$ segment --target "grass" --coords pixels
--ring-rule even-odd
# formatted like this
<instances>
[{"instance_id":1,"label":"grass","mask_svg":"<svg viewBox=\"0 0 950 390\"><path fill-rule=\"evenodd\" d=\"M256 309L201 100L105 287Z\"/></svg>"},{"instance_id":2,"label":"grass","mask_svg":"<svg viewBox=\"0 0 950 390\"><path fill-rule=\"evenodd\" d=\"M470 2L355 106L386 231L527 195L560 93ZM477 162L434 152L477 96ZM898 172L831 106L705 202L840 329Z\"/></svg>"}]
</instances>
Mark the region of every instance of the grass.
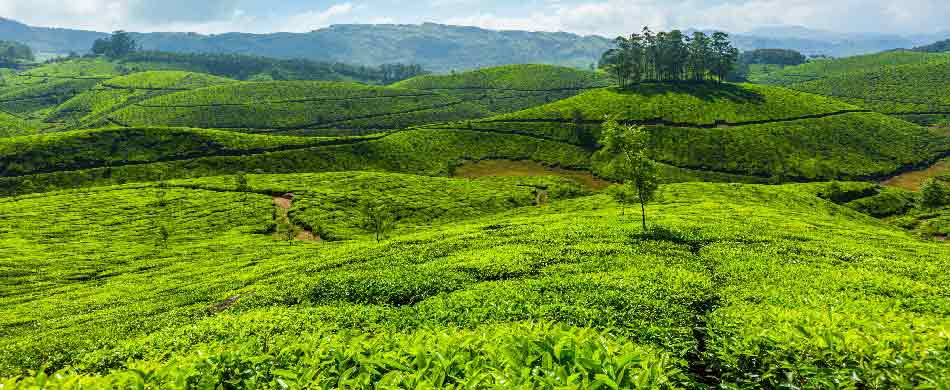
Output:
<instances>
[{"instance_id":1,"label":"grass","mask_svg":"<svg viewBox=\"0 0 950 390\"><path fill-rule=\"evenodd\" d=\"M137 103L109 115L107 121L128 126L175 126L230 129L253 132L304 131L316 135L339 135L399 129L422 124L486 116L484 109L477 105L448 96L431 92L339 82L287 81L283 82L244 82L198 89L161 96Z\"/></svg>"},{"instance_id":2,"label":"grass","mask_svg":"<svg viewBox=\"0 0 950 390\"><path fill-rule=\"evenodd\" d=\"M816 196L822 185L773 186L693 183L662 186L659 202L648 207L652 231L640 231L638 216L621 217L618 207L605 194L558 200L547 206L481 208L506 196L525 197L528 191L511 182L347 173L305 176L250 175L252 189L299 191L301 208L348 213L361 197L382 197L419 217L431 213L412 204L451 210L471 206L475 214L443 214L421 226L405 224L380 245L370 239L288 245L265 234L275 210L268 195L223 192L230 178L74 190L0 199L0 262L4 275L0 298L0 372L8 378L44 368L62 376L29 374L23 383L82 383L91 388L112 382L170 388L227 382L235 386L278 387L300 381L334 384L386 383L401 387L471 385L480 388L515 383L537 386L683 388L709 383L737 387L825 386L920 387L944 385L950 349L946 270L950 249L943 244L921 241L901 230ZM173 228L167 247L157 245L155 230L160 223Z\"/></svg>"},{"instance_id":3,"label":"grass","mask_svg":"<svg viewBox=\"0 0 950 390\"><path fill-rule=\"evenodd\" d=\"M104 81L95 87L76 96L57 107L46 120L54 122L73 122L75 127L98 122L104 117L117 110L132 104L155 97L177 92L233 82L235 81L200 73L174 71L147 71L114 78Z\"/></svg>"},{"instance_id":4,"label":"grass","mask_svg":"<svg viewBox=\"0 0 950 390\"><path fill-rule=\"evenodd\" d=\"M447 75L432 75L420 76L397 83L393 86L404 88L434 91L486 106L492 113L497 114L512 112L567 98L590 89L610 86L613 82L603 74L564 67L547 65L506 65Z\"/></svg>"}]
</instances>

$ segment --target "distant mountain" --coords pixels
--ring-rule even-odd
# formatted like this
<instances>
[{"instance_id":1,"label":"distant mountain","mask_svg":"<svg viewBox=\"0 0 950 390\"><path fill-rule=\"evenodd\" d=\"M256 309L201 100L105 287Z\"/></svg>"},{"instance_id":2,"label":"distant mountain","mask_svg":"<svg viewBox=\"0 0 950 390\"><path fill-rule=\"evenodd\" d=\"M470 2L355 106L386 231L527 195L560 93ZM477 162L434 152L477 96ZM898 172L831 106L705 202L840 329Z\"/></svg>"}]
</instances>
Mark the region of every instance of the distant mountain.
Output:
<instances>
[{"instance_id":1,"label":"distant mountain","mask_svg":"<svg viewBox=\"0 0 950 390\"><path fill-rule=\"evenodd\" d=\"M12 20L0 17L0 40L16 41L27 44L38 54L67 54L72 51L79 53L86 53L95 39L108 36L104 33L79 30L39 27L34 27Z\"/></svg>"},{"instance_id":2,"label":"distant mountain","mask_svg":"<svg viewBox=\"0 0 950 390\"><path fill-rule=\"evenodd\" d=\"M944 40L927 45L916 47L914 49L915 51L930 52L950 52L950 39Z\"/></svg>"},{"instance_id":3,"label":"distant mountain","mask_svg":"<svg viewBox=\"0 0 950 390\"><path fill-rule=\"evenodd\" d=\"M551 64L585 68L598 61L601 54L612 45L609 38L558 32L497 31L478 28L425 23L418 25L336 25L306 33L284 33L262 34L233 33L210 35L191 33L145 33L134 35L145 49L178 52L235 53L280 58L304 58L375 66L386 63L414 63L436 72L459 71L506 64L533 63ZM797 50L806 54L821 54L839 57L871 53L900 48L909 48L949 38L950 32L940 34L913 36L878 34L837 33L792 26L767 26L745 33L733 35L733 40L739 49L781 48ZM12 40L27 43L38 52L67 53L71 51L86 52L96 38L103 37L103 33L86 31L33 27L7 19L0 19L0 40Z\"/></svg>"}]
</instances>

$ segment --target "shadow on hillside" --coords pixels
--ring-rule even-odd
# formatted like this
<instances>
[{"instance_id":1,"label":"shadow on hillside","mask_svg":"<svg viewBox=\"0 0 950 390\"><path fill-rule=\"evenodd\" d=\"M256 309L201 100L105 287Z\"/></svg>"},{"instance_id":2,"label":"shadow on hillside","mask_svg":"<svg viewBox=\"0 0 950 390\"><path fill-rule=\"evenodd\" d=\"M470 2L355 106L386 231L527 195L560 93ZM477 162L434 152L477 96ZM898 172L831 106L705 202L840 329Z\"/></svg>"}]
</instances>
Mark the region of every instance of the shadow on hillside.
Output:
<instances>
[{"instance_id":1,"label":"shadow on hillside","mask_svg":"<svg viewBox=\"0 0 950 390\"><path fill-rule=\"evenodd\" d=\"M685 94L690 95L705 101L726 100L739 103L759 103L764 102L765 98L762 94L735 84L711 82L647 82L626 87L622 89L617 89L618 93L643 95L648 97L670 93Z\"/></svg>"}]
</instances>

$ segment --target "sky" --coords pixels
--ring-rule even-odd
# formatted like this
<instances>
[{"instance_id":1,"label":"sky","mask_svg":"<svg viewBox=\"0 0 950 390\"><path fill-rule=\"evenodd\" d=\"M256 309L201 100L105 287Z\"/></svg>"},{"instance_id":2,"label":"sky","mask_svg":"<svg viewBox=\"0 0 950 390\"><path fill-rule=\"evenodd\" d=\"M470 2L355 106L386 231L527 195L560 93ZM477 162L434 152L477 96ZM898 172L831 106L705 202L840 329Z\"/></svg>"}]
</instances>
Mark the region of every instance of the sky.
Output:
<instances>
[{"instance_id":1,"label":"sky","mask_svg":"<svg viewBox=\"0 0 950 390\"><path fill-rule=\"evenodd\" d=\"M533 31L565 31L585 35L615 36L638 30L645 25L655 29L687 28L718 29L734 32L747 32L763 26L791 25L838 32L875 32L904 35L933 33L950 30L950 0L563 0L170 0L0 0L0 16L37 26L63 27L102 31L124 30L145 32L160 31L190 31L209 34L238 31L258 33L279 32L306 32L334 24L357 23L398 23L413 24L426 22Z\"/></svg>"}]
</instances>

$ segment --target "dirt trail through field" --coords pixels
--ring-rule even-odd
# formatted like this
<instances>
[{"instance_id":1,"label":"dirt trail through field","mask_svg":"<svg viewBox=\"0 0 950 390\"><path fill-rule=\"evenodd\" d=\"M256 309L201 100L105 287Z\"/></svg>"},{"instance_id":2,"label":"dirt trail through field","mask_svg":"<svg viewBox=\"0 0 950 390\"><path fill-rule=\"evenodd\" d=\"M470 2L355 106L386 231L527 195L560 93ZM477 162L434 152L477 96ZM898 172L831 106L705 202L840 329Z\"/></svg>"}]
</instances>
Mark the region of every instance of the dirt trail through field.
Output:
<instances>
[{"instance_id":1,"label":"dirt trail through field","mask_svg":"<svg viewBox=\"0 0 950 390\"><path fill-rule=\"evenodd\" d=\"M905 173L894 177L882 182L883 185L900 188L912 191L918 191L922 185L927 179L940 176L950 172L950 158L945 158L925 169Z\"/></svg>"},{"instance_id":2,"label":"dirt trail through field","mask_svg":"<svg viewBox=\"0 0 950 390\"><path fill-rule=\"evenodd\" d=\"M292 223L288 215L294 201L289 197L283 196L273 196L273 202L277 208L275 219L278 224L291 225ZM295 237L296 240L305 241L321 241L322 239L311 231L303 227L297 226L299 230Z\"/></svg>"}]
</instances>

